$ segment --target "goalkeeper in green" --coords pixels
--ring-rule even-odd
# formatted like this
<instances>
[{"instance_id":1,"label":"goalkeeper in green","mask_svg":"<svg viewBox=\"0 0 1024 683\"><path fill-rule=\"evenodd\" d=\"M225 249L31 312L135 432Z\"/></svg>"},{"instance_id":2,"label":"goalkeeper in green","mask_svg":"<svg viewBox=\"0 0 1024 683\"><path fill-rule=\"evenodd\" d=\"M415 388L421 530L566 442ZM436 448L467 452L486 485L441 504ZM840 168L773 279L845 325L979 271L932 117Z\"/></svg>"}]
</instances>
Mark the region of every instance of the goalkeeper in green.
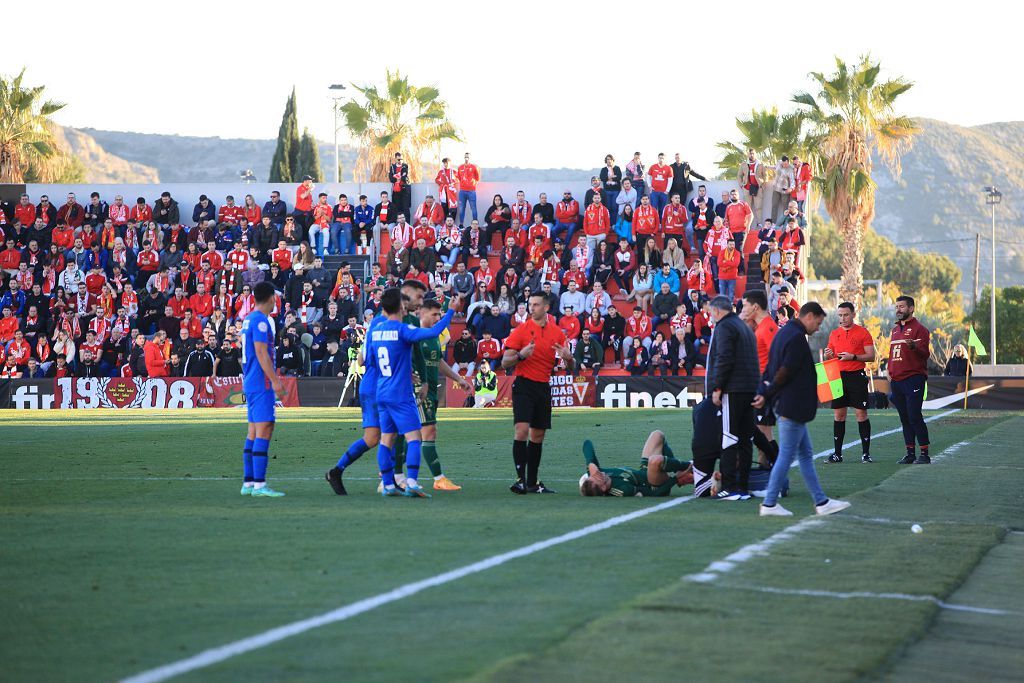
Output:
<instances>
[{"instance_id":1,"label":"goalkeeper in green","mask_svg":"<svg viewBox=\"0 0 1024 683\"><path fill-rule=\"evenodd\" d=\"M644 445L639 468L618 468L600 467L592 441L586 440L582 446L587 468L579 483L581 496L653 497L669 497L672 487L693 484L693 472L689 462L676 460L663 432L656 430L649 435Z\"/></svg>"}]
</instances>

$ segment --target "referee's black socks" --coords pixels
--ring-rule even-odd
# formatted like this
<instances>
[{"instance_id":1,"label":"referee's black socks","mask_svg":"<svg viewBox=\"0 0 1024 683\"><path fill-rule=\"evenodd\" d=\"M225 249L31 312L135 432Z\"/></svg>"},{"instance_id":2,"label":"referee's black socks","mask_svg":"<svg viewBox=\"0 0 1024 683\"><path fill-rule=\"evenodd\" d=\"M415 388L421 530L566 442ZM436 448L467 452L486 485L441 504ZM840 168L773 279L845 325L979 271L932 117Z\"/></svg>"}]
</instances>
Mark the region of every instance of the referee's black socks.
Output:
<instances>
[{"instance_id":1,"label":"referee's black socks","mask_svg":"<svg viewBox=\"0 0 1024 683\"><path fill-rule=\"evenodd\" d=\"M845 421L834 421L834 452L837 457L841 457L846 429L846 425Z\"/></svg>"},{"instance_id":2,"label":"referee's black socks","mask_svg":"<svg viewBox=\"0 0 1024 683\"><path fill-rule=\"evenodd\" d=\"M525 482L526 478L527 462L528 458L527 453L527 441L523 440L513 440L513 457L516 471L516 475L518 479Z\"/></svg>"},{"instance_id":3,"label":"referee's black socks","mask_svg":"<svg viewBox=\"0 0 1024 683\"><path fill-rule=\"evenodd\" d=\"M526 449L527 462L526 471L526 485L529 487L536 486L538 481L538 475L542 452L542 443L526 442Z\"/></svg>"},{"instance_id":4,"label":"referee's black socks","mask_svg":"<svg viewBox=\"0 0 1024 683\"><path fill-rule=\"evenodd\" d=\"M869 455L870 451L871 431L870 420L866 420L862 422L858 422L859 433L862 446L862 455Z\"/></svg>"}]
</instances>

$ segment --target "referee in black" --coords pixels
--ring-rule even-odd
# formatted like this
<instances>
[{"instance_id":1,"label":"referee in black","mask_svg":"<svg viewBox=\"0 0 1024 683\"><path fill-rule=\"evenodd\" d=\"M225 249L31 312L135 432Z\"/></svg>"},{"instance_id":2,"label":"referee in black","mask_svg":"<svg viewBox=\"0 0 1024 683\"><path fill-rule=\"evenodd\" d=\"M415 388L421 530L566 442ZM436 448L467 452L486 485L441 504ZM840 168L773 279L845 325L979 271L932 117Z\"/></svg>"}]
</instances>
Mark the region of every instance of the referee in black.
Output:
<instances>
[{"instance_id":1,"label":"referee in black","mask_svg":"<svg viewBox=\"0 0 1024 683\"><path fill-rule=\"evenodd\" d=\"M567 346L564 333L548 315L549 301L542 292L531 295L528 303L530 318L516 327L505 342L502 365L508 371L514 370L515 378L512 391L514 430L513 453L517 479L510 489L514 494L539 493L556 493L540 482L538 477L544 435L551 427L551 397L549 380L559 357L563 360L569 373L573 373L575 366L574 359Z\"/></svg>"}]
</instances>

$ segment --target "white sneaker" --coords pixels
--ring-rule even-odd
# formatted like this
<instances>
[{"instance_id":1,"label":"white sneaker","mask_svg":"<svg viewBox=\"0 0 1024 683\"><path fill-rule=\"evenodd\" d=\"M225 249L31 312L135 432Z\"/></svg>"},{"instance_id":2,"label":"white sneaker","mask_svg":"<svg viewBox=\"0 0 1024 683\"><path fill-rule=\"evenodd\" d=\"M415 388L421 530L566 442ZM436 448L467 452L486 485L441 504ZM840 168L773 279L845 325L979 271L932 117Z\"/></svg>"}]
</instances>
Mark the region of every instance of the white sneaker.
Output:
<instances>
[{"instance_id":1,"label":"white sneaker","mask_svg":"<svg viewBox=\"0 0 1024 683\"><path fill-rule=\"evenodd\" d=\"M828 515L836 513L851 507L851 503L835 499L829 499L826 503L815 507L816 514L821 515Z\"/></svg>"},{"instance_id":2,"label":"white sneaker","mask_svg":"<svg viewBox=\"0 0 1024 683\"><path fill-rule=\"evenodd\" d=\"M766 488L761 490L756 490L750 491L750 495L756 498L762 499L766 497L767 492Z\"/></svg>"},{"instance_id":3,"label":"white sneaker","mask_svg":"<svg viewBox=\"0 0 1024 683\"><path fill-rule=\"evenodd\" d=\"M759 507L759 516L791 516L794 514L779 504L769 507L762 504Z\"/></svg>"}]
</instances>

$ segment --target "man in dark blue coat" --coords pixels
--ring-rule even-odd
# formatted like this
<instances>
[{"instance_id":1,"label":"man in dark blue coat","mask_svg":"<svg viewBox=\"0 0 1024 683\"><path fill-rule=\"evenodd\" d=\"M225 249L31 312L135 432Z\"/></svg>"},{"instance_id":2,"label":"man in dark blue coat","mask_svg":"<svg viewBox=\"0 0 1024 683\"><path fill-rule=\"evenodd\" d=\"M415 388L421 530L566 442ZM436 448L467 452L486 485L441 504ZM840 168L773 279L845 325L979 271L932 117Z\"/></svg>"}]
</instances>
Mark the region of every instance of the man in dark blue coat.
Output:
<instances>
[{"instance_id":1,"label":"man in dark blue coat","mask_svg":"<svg viewBox=\"0 0 1024 683\"><path fill-rule=\"evenodd\" d=\"M808 302L801 307L798 317L783 326L772 341L768 363L753 407L760 409L767 403L777 416L779 455L772 470L764 501L759 510L760 516L790 516L794 514L776 503L793 460L798 460L802 476L811 493L817 515L829 515L847 508L850 503L836 499L829 499L821 489L814 466L813 451L807 425L816 415L818 405L815 363L806 337L817 332L825 318L825 312L817 302Z\"/></svg>"}]
</instances>

